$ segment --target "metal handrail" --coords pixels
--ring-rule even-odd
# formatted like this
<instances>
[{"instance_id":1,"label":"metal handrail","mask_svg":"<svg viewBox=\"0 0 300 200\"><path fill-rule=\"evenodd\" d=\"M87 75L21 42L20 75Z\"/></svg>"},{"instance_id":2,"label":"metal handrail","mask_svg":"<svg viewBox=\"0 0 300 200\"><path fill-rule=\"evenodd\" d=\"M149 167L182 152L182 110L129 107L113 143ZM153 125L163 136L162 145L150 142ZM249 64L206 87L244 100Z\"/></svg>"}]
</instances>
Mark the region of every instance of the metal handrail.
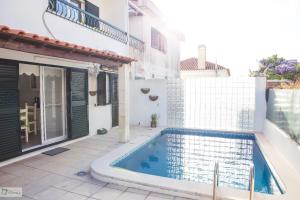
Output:
<instances>
[{"instance_id":1,"label":"metal handrail","mask_svg":"<svg viewBox=\"0 0 300 200\"><path fill-rule=\"evenodd\" d=\"M89 13L84 10L79 8L64 0L49 0L49 3L47 11L61 17L89 28L102 34L106 36L110 37L123 43L127 44L128 40L128 33L108 23L96 16Z\"/></svg>"},{"instance_id":2,"label":"metal handrail","mask_svg":"<svg viewBox=\"0 0 300 200\"><path fill-rule=\"evenodd\" d=\"M255 172L254 165L252 164L250 164L250 168L249 181L249 191L250 193L249 200L253 200L254 196L254 192L255 178Z\"/></svg>"},{"instance_id":3,"label":"metal handrail","mask_svg":"<svg viewBox=\"0 0 300 200\"><path fill-rule=\"evenodd\" d=\"M214 172L213 187L213 200L217 200L217 196L216 194L217 190L216 192L218 186L219 178L219 163L217 162L215 162L214 168Z\"/></svg>"},{"instance_id":4,"label":"metal handrail","mask_svg":"<svg viewBox=\"0 0 300 200\"><path fill-rule=\"evenodd\" d=\"M138 51L144 52L144 42L141 40L131 35L129 37L129 45L134 48L140 50Z\"/></svg>"}]
</instances>

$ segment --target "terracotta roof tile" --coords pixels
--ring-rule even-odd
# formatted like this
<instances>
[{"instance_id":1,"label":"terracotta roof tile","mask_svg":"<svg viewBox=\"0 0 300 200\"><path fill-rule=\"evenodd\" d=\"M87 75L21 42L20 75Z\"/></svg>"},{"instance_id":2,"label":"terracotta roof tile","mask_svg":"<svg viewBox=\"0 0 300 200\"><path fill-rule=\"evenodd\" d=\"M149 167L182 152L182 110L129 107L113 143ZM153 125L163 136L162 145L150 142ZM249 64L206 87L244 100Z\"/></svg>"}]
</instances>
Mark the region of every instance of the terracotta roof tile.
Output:
<instances>
[{"instance_id":1,"label":"terracotta roof tile","mask_svg":"<svg viewBox=\"0 0 300 200\"><path fill-rule=\"evenodd\" d=\"M48 37L43 36L32 33L28 33L22 30L14 29L12 29L7 26L0 25L0 33L2 33L17 37L19 37L25 40L29 40L29 41L42 43L51 45L57 47L71 50L75 49L82 53L89 53L87 54L93 53L93 55L99 57L108 59L114 61L125 63L129 63L136 60L129 57L117 55L116 53L112 52L95 49L74 44L68 42L64 42L59 40L52 39Z\"/></svg>"},{"instance_id":2,"label":"terracotta roof tile","mask_svg":"<svg viewBox=\"0 0 300 200\"><path fill-rule=\"evenodd\" d=\"M196 58L188 58L190 59L182 60L180 63L180 69L181 71L185 71L202 70L228 70L228 69L218 64L216 68L216 64L211 62L206 61L206 64L205 69L198 69L198 59Z\"/></svg>"}]
</instances>

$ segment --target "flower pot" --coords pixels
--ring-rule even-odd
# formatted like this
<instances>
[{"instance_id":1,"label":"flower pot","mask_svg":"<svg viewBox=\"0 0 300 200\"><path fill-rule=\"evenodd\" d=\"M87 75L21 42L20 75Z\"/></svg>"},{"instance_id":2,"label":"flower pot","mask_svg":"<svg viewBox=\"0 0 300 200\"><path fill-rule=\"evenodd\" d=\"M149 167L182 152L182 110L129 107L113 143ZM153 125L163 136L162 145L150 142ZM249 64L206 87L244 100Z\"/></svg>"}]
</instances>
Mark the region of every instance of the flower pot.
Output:
<instances>
[{"instance_id":1,"label":"flower pot","mask_svg":"<svg viewBox=\"0 0 300 200\"><path fill-rule=\"evenodd\" d=\"M141 92L144 94L148 94L150 92L150 88L141 88Z\"/></svg>"},{"instance_id":2,"label":"flower pot","mask_svg":"<svg viewBox=\"0 0 300 200\"><path fill-rule=\"evenodd\" d=\"M152 101L156 101L158 98L158 96L150 95L149 94L149 99Z\"/></svg>"},{"instance_id":3,"label":"flower pot","mask_svg":"<svg viewBox=\"0 0 300 200\"><path fill-rule=\"evenodd\" d=\"M156 128L157 126L157 122L155 121L151 121L151 128Z\"/></svg>"}]
</instances>

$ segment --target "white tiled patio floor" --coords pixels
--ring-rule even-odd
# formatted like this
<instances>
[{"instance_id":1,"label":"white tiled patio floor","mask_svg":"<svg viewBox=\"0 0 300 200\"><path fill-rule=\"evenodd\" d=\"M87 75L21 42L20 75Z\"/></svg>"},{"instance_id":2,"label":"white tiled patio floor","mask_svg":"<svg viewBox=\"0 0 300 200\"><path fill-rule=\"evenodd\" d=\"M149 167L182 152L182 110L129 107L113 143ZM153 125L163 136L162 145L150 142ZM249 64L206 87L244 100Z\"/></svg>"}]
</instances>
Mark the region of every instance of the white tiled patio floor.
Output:
<instances>
[{"instance_id":1,"label":"white tiled patio floor","mask_svg":"<svg viewBox=\"0 0 300 200\"><path fill-rule=\"evenodd\" d=\"M180 200L184 200L182 198L129 188L122 186L101 182L94 179L88 175L81 177L74 175L80 171L88 171L91 161L118 147L123 144L118 143L118 136L115 128L105 135L97 135L66 146L71 150L54 156L49 156L42 154L18 162L4 167L0 168L0 186L23 187L23 198L3 198L1 199L18 200L79 200L134 200L163 200L167 199ZM131 128L131 137L134 138L145 135L150 135L154 131L148 129L137 127Z\"/></svg>"}]
</instances>

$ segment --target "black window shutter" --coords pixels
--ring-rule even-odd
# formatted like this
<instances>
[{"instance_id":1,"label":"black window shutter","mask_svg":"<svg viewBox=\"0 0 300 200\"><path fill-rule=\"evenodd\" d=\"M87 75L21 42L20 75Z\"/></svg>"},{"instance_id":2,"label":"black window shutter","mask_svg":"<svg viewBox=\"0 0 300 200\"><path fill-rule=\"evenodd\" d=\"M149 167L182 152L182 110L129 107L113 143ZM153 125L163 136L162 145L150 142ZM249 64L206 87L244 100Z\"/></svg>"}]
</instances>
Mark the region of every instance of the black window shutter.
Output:
<instances>
[{"instance_id":1,"label":"black window shutter","mask_svg":"<svg viewBox=\"0 0 300 200\"><path fill-rule=\"evenodd\" d=\"M89 13L98 18L99 18L99 7L97 7L97 6L93 4L88 1L86 1L85 4L85 11ZM92 17L88 15L86 15L85 23L89 26L94 27L100 28L99 27L99 21Z\"/></svg>"},{"instance_id":2,"label":"black window shutter","mask_svg":"<svg viewBox=\"0 0 300 200\"><path fill-rule=\"evenodd\" d=\"M68 98L69 106L68 104L69 122L69 129L71 139L77 138L88 135L89 131L88 107L88 77L87 70L75 69L68 69Z\"/></svg>"},{"instance_id":3,"label":"black window shutter","mask_svg":"<svg viewBox=\"0 0 300 200\"><path fill-rule=\"evenodd\" d=\"M112 127L118 126L119 122L119 109L118 92L118 75L116 74L110 74L110 94L111 98L110 99L112 106Z\"/></svg>"},{"instance_id":4,"label":"black window shutter","mask_svg":"<svg viewBox=\"0 0 300 200\"><path fill-rule=\"evenodd\" d=\"M19 115L19 108L18 85L18 63L7 61L0 61L0 113L0 161L19 155L21 152L20 132Z\"/></svg>"},{"instance_id":5,"label":"black window shutter","mask_svg":"<svg viewBox=\"0 0 300 200\"><path fill-rule=\"evenodd\" d=\"M97 86L98 90L97 93L97 97L98 105L106 105L106 74L105 72L101 72L98 74L97 81Z\"/></svg>"}]
</instances>

